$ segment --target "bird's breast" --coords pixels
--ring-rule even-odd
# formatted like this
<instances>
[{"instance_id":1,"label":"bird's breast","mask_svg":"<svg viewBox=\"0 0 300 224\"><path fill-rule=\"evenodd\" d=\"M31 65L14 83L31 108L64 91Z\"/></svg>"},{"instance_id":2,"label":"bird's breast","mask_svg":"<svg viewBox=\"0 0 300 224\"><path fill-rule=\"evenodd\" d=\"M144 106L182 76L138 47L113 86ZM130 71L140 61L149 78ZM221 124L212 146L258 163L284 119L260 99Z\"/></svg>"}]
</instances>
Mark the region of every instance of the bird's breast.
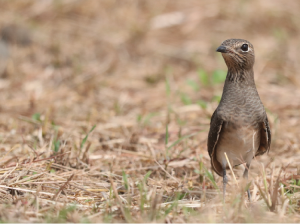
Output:
<instances>
[{"instance_id":1,"label":"bird's breast","mask_svg":"<svg viewBox=\"0 0 300 224\"><path fill-rule=\"evenodd\" d=\"M251 161L255 154L258 149L260 140L260 133L258 127L252 125L238 124L234 124L229 122L225 122L222 128L216 150L217 160L222 164L228 164L225 155L224 156L225 151L232 166L238 165L242 163L247 163Z\"/></svg>"}]
</instances>

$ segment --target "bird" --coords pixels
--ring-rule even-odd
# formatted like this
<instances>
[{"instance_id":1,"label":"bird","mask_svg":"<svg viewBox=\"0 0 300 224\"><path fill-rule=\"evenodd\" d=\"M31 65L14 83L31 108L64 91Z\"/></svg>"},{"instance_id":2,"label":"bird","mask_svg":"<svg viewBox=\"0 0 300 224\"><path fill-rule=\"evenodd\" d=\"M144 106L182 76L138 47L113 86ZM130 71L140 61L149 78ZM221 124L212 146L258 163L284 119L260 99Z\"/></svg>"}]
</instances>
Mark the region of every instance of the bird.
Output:
<instances>
[{"instance_id":1,"label":"bird","mask_svg":"<svg viewBox=\"0 0 300 224\"><path fill-rule=\"evenodd\" d=\"M243 178L248 179L248 173L252 159L269 151L271 143L271 133L267 115L256 88L253 69L255 58L254 47L249 41L241 39L227 39L215 50L221 53L228 69L224 85L221 99L211 118L210 129L208 134L207 147L208 152L211 159L211 164L212 168L219 176L223 177L223 199L225 202L226 186L228 181L226 171L229 167L228 160L232 168L241 164L246 164L244 169ZM248 186L247 193L249 201L251 201L251 194Z\"/></svg>"}]
</instances>

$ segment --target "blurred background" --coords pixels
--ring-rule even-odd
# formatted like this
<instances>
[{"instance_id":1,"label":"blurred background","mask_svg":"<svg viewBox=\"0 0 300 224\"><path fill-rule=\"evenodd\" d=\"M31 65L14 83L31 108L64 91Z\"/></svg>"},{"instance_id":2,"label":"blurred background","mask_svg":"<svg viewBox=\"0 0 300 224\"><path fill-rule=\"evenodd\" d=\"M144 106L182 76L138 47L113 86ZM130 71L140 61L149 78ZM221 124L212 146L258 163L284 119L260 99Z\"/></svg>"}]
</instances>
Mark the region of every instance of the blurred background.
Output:
<instances>
[{"instance_id":1,"label":"blurred background","mask_svg":"<svg viewBox=\"0 0 300 224\"><path fill-rule=\"evenodd\" d=\"M195 160L200 160L210 170L210 160L205 148L210 118L220 99L227 70L221 54L214 51L225 40L231 38L246 39L254 45L256 57L254 70L257 89L268 114L273 136L270 154L257 159L267 165L274 160L277 166L290 164L287 172L298 174L297 164L300 160L299 140L300 104L300 62L300 1L266 0L240 1L204 0L167 1L135 0L77 0L11 1L1 0L0 29L0 118L1 154L9 153L2 165L8 165L38 154L44 158L60 153L71 152L54 162L79 169L110 170L135 169L157 165L150 157L161 163L173 163L172 174L179 178L190 172L191 182L201 173ZM153 179L161 177L155 167L151 175ZM142 169L135 175L144 175L148 169ZM92 130L86 144L83 139ZM255 166L250 174L256 175ZM86 149L81 143L89 145Z\"/></svg>"},{"instance_id":2,"label":"blurred background","mask_svg":"<svg viewBox=\"0 0 300 224\"><path fill-rule=\"evenodd\" d=\"M220 99L227 68L221 55L214 50L226 39L233 38L247 39L254 45L256 54L255 73L256 84L263 103L270 114L274 138L273 143L288 145L300 144L297 136L292 135L298 132L300 97L299 82L300 18L298 12L300 5L298 1L221 1L110 1L78 1L74 0L56 1L1 1L2 12L0 18L1 35L0 50L1 55L0 76L2 133L5 137L15 123L13 119L26 117L45 120L66 128L79 125L79 130L87 128L87 122L97 125L99 129L107 130L121 126L132 129L126 135L137 131L146 134L154 128L162 128L164 135L166 123L170 123L174 131L179 128L208 130L209 119ZM168 107L172 107L169 112L169 120L161 119ZM20 124L16 130L27 133L27 129ZM276 125L280 124L282 128L278 139ZM114 138L109 134L102 132L104 139ZM206 132L201 146L205 148ZM139 129L141 123L147 126Z\"/></svg>"}]
</instances>

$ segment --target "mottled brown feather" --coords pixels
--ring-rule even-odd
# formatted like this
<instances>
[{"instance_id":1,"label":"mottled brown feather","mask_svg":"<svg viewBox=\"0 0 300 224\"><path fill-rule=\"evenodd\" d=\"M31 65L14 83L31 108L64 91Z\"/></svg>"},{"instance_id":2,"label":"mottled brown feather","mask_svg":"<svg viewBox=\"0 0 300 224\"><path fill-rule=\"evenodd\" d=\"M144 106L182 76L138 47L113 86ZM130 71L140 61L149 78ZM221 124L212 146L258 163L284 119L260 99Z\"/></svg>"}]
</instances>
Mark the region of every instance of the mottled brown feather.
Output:
<instances>
[{"instance_id":1,"label":"mottled brown feather","mask_svg":"<svg viewBox=\"0 0 300 224\"><path fill-rule=\"evenodd\" d=\"M262 123L261 128L261 139L259 148L255 155L256 156L262 155L270 150L271 138L271 134L269 125L267 115L266 118L264 122Z\"/></svg>"},{"instance_id":2,"label":"mottled brown feather","mask_svg":"<svg viewBox=\"0 0 300 224\"><path fill-rule=\"evenodd\" d=\"M211 118L210 127L211 127L209 132L207 145L208 149L209 155L211 158L211 164L215 172L217 172L221 177L222 168L220 163L216 162L216 153L213 153L216 151L214 151L218 142L218 139L222 128L223 120L217 117L216 114L216 109Z\"/></svg>"}]
</instances>

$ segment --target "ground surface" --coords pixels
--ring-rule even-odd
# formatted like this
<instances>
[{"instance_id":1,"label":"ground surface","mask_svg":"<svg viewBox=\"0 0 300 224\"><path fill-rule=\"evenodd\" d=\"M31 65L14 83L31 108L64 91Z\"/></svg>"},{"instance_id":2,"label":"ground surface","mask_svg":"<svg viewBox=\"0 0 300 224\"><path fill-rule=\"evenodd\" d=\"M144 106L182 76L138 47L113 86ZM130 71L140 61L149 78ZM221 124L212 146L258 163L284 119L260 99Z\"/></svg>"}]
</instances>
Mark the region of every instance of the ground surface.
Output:
<instances>
[{"instance_id":1,"label":"ground surface","mask_svg":"<svg viewBox=\"0 0 300 224\"><path fill-rule=\"evenodd\" d=\"M7 1L1 0L0 26L3 40L0 47L1 59L4 69L0 65L0 120L1 154L0 187L1 198L0 220L14 222L257 222L299 222L300 142L299 138L300 106L300 41L299 1L211 1L188 0L184 1L112 1L75 1ZM269 154L259 157L253 162L250 172L252 203L247 202L244 191L245 183L235 181L230 171L230 180L225 205L220 192L223 180L211 172L206 146L210 117L220 99L226 67L221 55L214 51L227 38L241 38L249 40L254 46L256 54L255 75L258 91L267 110L272 132L272 146ZM233 170L239 181L243 170L242 166Z\"/></svg>"}]
</instances>

